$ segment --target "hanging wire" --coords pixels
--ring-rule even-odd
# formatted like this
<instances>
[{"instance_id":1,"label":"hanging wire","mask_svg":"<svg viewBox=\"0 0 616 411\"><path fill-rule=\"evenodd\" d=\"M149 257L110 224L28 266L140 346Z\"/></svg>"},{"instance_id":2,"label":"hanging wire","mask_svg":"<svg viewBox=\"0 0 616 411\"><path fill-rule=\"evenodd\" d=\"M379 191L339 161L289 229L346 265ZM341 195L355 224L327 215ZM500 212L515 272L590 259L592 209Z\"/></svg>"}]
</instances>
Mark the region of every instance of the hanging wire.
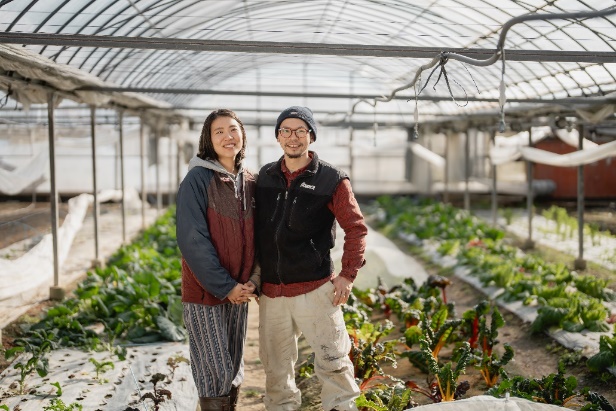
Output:
<instances>
[{"instance_id":1,"label":"hanging wire","mask_svg":"<svg viewBox=\"0 0 616 411\"><path fill-rule=\"evenodd\" d=\"M605 9L590 12L544 13L539 14L533 13L529 13L515 17L507 21L502 27L495 53L487 59L481 60L468 57L460 54L449 52L441 52L428 63L420 66L411 82L395 89L387 96L377 97L371 100L361 99L354 103L351 110L347 115L349 117L354 113L358 104L362 103L366 103L375 107L378 102L389 102L399 92L414 86L422 72L433 67L438 64L445 64L450 59L454 59L461 62L471 64L477 66L489 66L497 62L504 55L504 44L507 33L516 24L529 21L540 20L575 19L585 19L599 17L606 17L616 13L616 6L612 6Z\"/></svg>"},{"instance_id":2,"label":"hanging wire","mask_svg":"<svg viewBox=\"0 0 616 411\"><path fill-rule=\"evenodd\" d=\"M437 85L442 78L444 78L446 83L447 89L451 97L455 104L461 107L468 105L468 95L466 91L462 85L454 79L452 77L452 81L460 87L464 93L466 100L466 102L462 105L457 102L453 93L445 66L448 61L448 57L442 52L441 58L438 64L432 71L428 77L424 86L421 88L420 93L426 88L428 84L430 79L435 71L440 68L439 75L436 80L433 86L433 90L436 90ZM475 84L474 80L471 74L471 78ZM470 71L467 70L470 76Z\"/></svg>"},{"instance_id":3,"label":"hanging wire","mask_svg":"<svg viewBox=\"0 0 616 411\"><path fill-rule=\"evenodd\" d=\"M503 49L502 54L502 62L501 81L499 87L499 99L500 113L499 132L504 133L506 129L504 107L506 103L506 96L505 73L505 52Z\"/></svg>"},{"instance_id":4,"label":"hanging wire","mask_svg":"<svg viewBox=\"0 0 616 411\"><path fill-rule=\"evenodd\" d=\"M377 145L377 140L376 142L377 136L378 125L377 120L377 115L376 104L372 107L374 107L373 114L373 146L376 147Z\"/></svg>"},{"instance_id":5,"label":"hanging wire","mask_svg":"<svg viewBox=\"0 0 616 411\"><path fill-rule=\"evenodd\" d=\"M2 99L0 99L0 108L4 108L8 103L9 97L13 92L11 85L9 85L4 98Z\"/></svg>"},{"instance_id":6,"label":"hanging wire","mask_svg":"<svg viewBox=\"0 0 616 411\"><path fill-rule=\"evenodd\" d=\"M418 96L421 91L420 89L419 93L417 89L421 82L421 72L418 79L414 86L415 96L414 122L414 130L412 138L416 141L419 137L418 127L419 119L418 100Z\"/></svg>"}]
</instances>

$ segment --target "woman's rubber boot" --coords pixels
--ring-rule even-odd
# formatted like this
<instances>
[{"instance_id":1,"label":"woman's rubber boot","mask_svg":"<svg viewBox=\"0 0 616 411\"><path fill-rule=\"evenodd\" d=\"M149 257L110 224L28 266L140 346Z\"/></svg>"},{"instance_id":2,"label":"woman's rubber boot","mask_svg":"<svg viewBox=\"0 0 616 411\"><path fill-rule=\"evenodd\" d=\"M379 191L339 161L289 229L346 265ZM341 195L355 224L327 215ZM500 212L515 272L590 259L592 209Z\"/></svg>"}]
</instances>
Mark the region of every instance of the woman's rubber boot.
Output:
<instances>
[{"instance_id":1,"label":"woman's rubber boot","mask_svg":"<svg viewBox=\"0 0 616 411\"><path fill-rule=\"evenodd\" d=\"M221 397L200 397L199 399L200 403L201 411L231 411L230 398L229 396L225 396Z\"/></svg>"},{"instance_id":2,"label":"woman's rubber boot","mask_svg":"<svg viewBox=\"0 0 616 411\"><path fill-rule=\"evenodd\" d=\"M231 411L236 411L239 396L239 392L240 386L235 387L233 385L229 395L230 399L230 401Z\"/></svg>"}]
</instances>

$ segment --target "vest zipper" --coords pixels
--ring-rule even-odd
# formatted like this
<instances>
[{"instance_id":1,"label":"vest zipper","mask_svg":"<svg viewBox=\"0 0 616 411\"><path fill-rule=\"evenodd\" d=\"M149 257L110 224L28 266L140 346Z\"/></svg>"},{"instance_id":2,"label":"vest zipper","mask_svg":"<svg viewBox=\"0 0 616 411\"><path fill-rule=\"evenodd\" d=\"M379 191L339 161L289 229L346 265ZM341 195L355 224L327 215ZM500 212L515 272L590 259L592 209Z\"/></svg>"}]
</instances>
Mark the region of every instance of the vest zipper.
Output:
<instances>
[{"instance_id":1,"label":"vest zipper","mask_svg":"<svg viewBox=\"0 0 616 411\"><path fill-rule=\"evenodd\" d=\"M287 225L290 229L291 227L291 220L294 213L297 199L297 197L294 197L291 207L290 214L289 212L289 217L288 221L289 221Z\"/></svg>"},{"instance_id":2,"label":"vest zipper","mask_svg":"<svg viewBox=\"0 0 616 411\"><path fill-rule=\"evenodd\" d=\"M279 192L276 201L276 206L272 215L270 222L274 222L276 216L279 208L281 192L280 194Z\"/></svg>"},{"instance_id":3,"label":"vest zipper","mask_svg":"<svg viewBox=\"0 0 616 411\"><path fill-rule=\"evenodd\" d=\"M280 284L283 284L280 271L281 258L280 257L281 254L279 245L279 241L278 239L281 227L284 223L284 217L285 213L284 212L286 208L286 201L288 197L288 190L286 190L284 197L284 205L282 211L282 217L276 229L275 236L275 240L277 251L277 267L276 271ZM278 199L280 198L280 192L277 199L277 205L275 210L275 214L278 209L279 203Z\"/></svg>"}]
</instances>

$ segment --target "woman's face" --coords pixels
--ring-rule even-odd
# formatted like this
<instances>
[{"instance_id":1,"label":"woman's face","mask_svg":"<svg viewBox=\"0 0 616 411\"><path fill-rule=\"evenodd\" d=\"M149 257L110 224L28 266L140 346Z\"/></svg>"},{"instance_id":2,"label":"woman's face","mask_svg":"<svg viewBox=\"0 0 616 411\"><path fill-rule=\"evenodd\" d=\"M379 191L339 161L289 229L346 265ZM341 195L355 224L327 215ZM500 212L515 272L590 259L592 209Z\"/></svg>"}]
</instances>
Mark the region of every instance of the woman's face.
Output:
<instances>
[{"instance_id":1,"label":"woman's face","mask_svg":"<svg viewBox=\"0 0 616 411\"><path fill-rule=\"evenodd\" d=\"M230 117L224 116L220 116L213 121L210 130L214 149L217 154L220 161L229 160L233 160L243 147L243 137L241 129L237 121Z\"/></svg>"}]
</instances>

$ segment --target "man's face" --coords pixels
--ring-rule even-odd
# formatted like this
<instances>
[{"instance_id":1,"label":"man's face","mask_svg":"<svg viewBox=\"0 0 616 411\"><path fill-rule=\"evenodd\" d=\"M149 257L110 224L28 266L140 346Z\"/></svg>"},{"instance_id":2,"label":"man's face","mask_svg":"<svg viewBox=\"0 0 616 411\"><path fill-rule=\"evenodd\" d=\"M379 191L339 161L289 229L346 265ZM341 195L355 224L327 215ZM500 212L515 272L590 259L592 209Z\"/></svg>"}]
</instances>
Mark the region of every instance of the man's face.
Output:
<instances>
[{"instance_id":1,"label":"man's face","mask_svg":"<svg viewBox=\"0 0 616 411\"><path fill-rule=\"evenodd\" d=\"M281 124L278 131L277 139L285 155L289 158L299 158L308 155L308 148L312 140L312 136L311 132L306 132L304 137L298 137L297 133L303 134L304 132L309 130L308 126L303 120L296 118L286 118Z\"/></svg>"}]
</instances>

